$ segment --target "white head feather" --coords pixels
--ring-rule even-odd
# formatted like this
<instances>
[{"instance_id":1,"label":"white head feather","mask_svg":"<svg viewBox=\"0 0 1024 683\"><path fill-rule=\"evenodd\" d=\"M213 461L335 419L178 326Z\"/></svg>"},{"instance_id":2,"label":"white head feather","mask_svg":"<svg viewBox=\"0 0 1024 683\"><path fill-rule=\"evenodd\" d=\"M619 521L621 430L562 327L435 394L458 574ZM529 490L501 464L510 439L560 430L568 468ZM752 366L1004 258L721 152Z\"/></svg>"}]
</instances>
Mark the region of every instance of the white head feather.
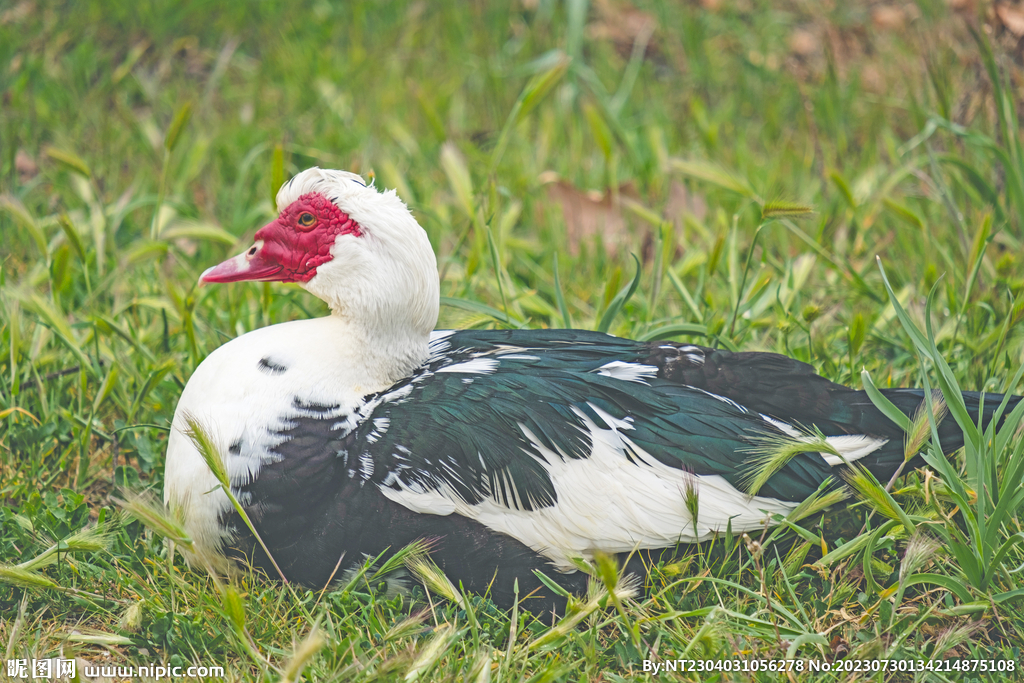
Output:
<instances>
[{"instance_id":1,"label":"white head feather","mask_svg":"<svg viewBox=\"0 0 1024 683\"><path fill-rule=\"evenodd\" d=\"M436 324L439 310L439 284L435 255L425 232L394 190L379 192L371 183L368 187L360 176L348 172L314 168L302 172L283 185L277 196L278 211L282 210L305 194L316 192L329 199L360 226L360 235L340 234L331 249L332 259L317 268L316 275L301 286L330 305L333 314L348 322L372 349L373 355L381 359L393 357L386 372L393 380L403 376L425 358L429 335Z\"/></svg>"}]
</instances>

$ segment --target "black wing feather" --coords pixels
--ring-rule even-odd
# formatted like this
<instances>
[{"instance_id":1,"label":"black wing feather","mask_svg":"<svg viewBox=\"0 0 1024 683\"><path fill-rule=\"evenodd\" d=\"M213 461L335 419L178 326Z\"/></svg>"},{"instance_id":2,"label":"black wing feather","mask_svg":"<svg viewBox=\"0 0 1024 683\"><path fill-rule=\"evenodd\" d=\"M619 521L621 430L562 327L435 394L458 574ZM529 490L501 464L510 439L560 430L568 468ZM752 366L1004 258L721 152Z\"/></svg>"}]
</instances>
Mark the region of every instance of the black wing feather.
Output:
<instances>
[{"instance_id":1,"label":"black wing feather","mask_svg":"<svg viewBox=\"0 0 1024 683\"><path fill-rule=\"evenodd\" d=\"M629 420L632 428L620 433L662 463L699 474L718 474L737 486L746 459L756 437L780 432L757 413L666 376L646 382L628 381L596 372L609 362L642 364L653 355L652 345L581 331L470 331L455 333L445 342L456 351L436 351L431 360L405 382L412 392L395 402L382 401L370 416L389 420L387 433L366 439L373 428L371 419L358 429L353 447L358 457L374 459L372 481L378 485L417 490L448 490L471 506L488 497L507 507L532 510L554 504L556 497L543 454L524 433L524 426L545 449L566 458L589 458L593 445L583 415L599 429L612 429L601 413L617 421ZM773 479L760 493L796 501L811 493L832 471L818 455L806 455ZM490 372L451 372L450 367L480 359L491 359L497 366ZM674 345L673 368L678 374L685 363L697 366L696 360L680 360L681 348L694 357L705 352L697 347ZM659 352L666 355L668 344L659 344ZM399 447L409 451L395 460Z\"/></svg>"}]
</instances>

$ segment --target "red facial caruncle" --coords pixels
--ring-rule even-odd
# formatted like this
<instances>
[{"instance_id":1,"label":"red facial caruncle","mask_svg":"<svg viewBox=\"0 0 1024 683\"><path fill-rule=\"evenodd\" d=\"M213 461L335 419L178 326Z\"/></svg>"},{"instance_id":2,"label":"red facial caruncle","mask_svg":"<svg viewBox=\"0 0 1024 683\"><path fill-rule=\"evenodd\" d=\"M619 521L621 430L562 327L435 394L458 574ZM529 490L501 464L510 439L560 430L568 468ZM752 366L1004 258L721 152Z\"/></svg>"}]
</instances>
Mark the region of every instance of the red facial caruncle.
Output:
<instances>
[{"instance_id":1,"label":"red facial caruncle","mask_svg":"<svg viewBox=\"0 0 1024 683\"><path fill-rule=\"evenodd\" d=\"M200 284L256 280L261 281L307 282L316 275L317 267L332 259L331 250L338 235L349 234L359 237L362 233L359 225L322 194L313 192L301 196L282 211L278 218L257 231L254 237L255 243L248 251L205 271L200 278Z\"/></svg>"}]
</instances>

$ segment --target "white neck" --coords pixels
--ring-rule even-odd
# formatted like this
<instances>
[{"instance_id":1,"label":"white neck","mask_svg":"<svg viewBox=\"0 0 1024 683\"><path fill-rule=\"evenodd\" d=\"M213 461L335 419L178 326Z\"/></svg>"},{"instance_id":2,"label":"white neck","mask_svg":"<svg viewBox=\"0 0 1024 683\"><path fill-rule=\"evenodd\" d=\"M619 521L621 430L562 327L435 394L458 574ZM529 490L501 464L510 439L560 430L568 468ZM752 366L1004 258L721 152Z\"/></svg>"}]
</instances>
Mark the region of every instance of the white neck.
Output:
<instances>
[{"instance_id":1,"label":"white neck","mask_svg":"<svg viewBox=\"0 0 1024 683\"><path fill-rule=\"evenodd\" d=\"M424 332L399 324L366 324L361 314L332 305L332 319L342 324L338 341L347 347L339 350L350 362L353 368L359 368L359 374L367 392L383 389L408 376L427 359L431 329Z\"/></svg>"},{"instance_id":2,"label":"white neck","mask_svg":"<svg viewBox=\"0 0 1024 683\"><path fill-rule=\"evenodd\" d=\"M439 281L434 253L426 234L393 191L378 193L375 189L344 183L335 193L338 206L362 227L361 235L340 234L331 249L332 259L318 267L316 276L302 286L328 304L334 317L343 322L347 333L342 343L355 347L346 350L365 366L368 376L389 385L407 376L427 358L429 337L437 321L439 310Z\"/></svg>"}]
</instances>

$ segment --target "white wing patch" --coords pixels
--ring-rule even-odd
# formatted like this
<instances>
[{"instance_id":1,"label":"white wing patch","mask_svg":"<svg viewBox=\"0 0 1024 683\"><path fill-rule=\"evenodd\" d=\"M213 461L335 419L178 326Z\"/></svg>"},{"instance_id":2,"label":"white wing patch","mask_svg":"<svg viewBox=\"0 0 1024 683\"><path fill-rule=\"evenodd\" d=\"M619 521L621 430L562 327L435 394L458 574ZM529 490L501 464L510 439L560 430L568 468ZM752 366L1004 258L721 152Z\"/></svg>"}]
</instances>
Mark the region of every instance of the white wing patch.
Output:
<instances>
[{"instance_id":1,"label":"white wing patch","mask_svg":"<svg viewBox=\"0 0 1024 683\"><path fill-rule=\"evenodd\" d=\"M610 426L610 430L600 430L595 424L593 429L597 429L603 433L618 432L618 430L633 430L633 419L630 415L620 419L616 418L592 403L588 402L588 407L596 413L604 422ZM594 424L579 408L573 407L574 412L589 425Z\"/></svg>"},{"instance_id":2,"label":"white wing patch","mask_svg":"<svg viewBox=\"0 0 1024 683\"><path fill-rule=\"evenodd\" d=\"M472 357L477 358L488 356L503 356L530 351L531 349L514 345L504 344L495 344L493 348L486 350L472 352Z\"/></svg>"},{"instance_id":3,"label":"white wing patch","mask_svg":"<svg viewBox=\"0 0 1024 683\"><path fill-rule=\"evenodd\" d=\"M852 462L864 457L877 450L888 443L889 439L871 437L866 435L842 435L827 437L827 441L841 453L843 457L825 453L820 453L826 463L833 467L844 464L844 457L846 462Z\"/></svg>"},{"instance_id":4,"label":"white wing patch","mask_svg":"<svg viewBox=\"0 0 1024 683\"><path fill-rule=\"evenodd\" d=\"M415 490L404 486L399 480L398 484L402 486L401 490L393 489L394 481L391 486L379 488L380 492L388 499L400 504L412 511L421 514L430 514L442 516L446 516L456 512L457 506L455 502L436 491L428 489Z\"/></svg>"},{"instance_id":5,"label":"white wing patch","mask_svg":"<svg viewBox=\"0 0 1024 683\"><path fill-rule=\"evenodd\" d=\"M451 345L449 340L456 330L446 330L438 331L436 330L431 333L429 344L429 356L427 362L428 364L440 360L449 349Z\"/></svg>"},{"instance_id":6,"label":"white wing patch","mask_svg":"<svg viewBox=\"0 0 1024 683\"><path fill-rule=\"evenodd\" d=\"M554 485L557 501L551 506L530 511L509 508L490 497L475 505L467 504L447 488L439 491L381 488L384 496L417 512L441 515L456 513L478 521L493 530L510 535L552 560L561 571L573 570L572 557L593 555L594 551L629 552L637 548L662 548L681 542L700 542L724 531L730 522L735 533L762 528L769 513L788 514L798 503L748 495L736 489L722 477L698 475L663 464L630 440L627 433L633 429L630 419L617 419L590 405L609 429L601 429L581 411L577 412L591 436L593 448L590 458L572 459L543 445L527 428L522 431L531 440ZM686 508L685 496L695 488L699 497L698 519L694 522ZM521 498L521 492L505 489L511 501ZM627 449L634 455L627 458Z\"/></svg>"},{"instance_id":7,"label":"white wing patch","mask_svg":"<svg viewBox=\"0 0 1024 683\"><path fill-rule=\"evenodd\" d=\"M360 455L360 475L364 480L368 479L373 475L374 469L374 464L372 456L367 453Z\"/></svg>"},{"instance_id":8,"label":"white wing patch","mask_svg":"<svg viewBox=\"0 0 1024 683\"><path fill-rule=\"evenodd\" d=\"M819 453L827 464L833 467L857 460L870 454L888 443L889 439L871 437L866 435L839 435L826 437L826 441L842 454L842 457L827 453ZM808 441L816 441L816 438L801 432L794 426L764 414L760 414L761 418L773 425L786 434L799 440Z\"/></svg>"},{"instance_id":9,"label":"white wing patch","mask_svg":"<svg viewBox=\"0 0 1024 683\"><path fill-rule=\"evenodd\" d=\"M379 402L372 402L367 404L370 408L362 411L364 415L369 414L379 403L400 402L412 393L413 389L412 384L407 384L384 394L379 398Z\"/></svg>"},{"instance_id":10,"label":"white wing patch","mask_svg":"<svg viewBox=\"0 0 1024 683\"><path fill-rule=\"evenodd\" d=\"M595 372L598 374L622 380L647 384L649 379L657 378L658 368L654 366L636 363L632 363L620 361L612 361L596 369Z\"/></svg>"},{"instance_id":11,"label":"white wing patch","mask_svg":"<svg viewBox=\"0 0 1024 683\"><path fill-rule=\"evenodd\" d=\"M705 363L705 356L703 351L698 347L690 345L677 346L672 344L659 345L659 349L669 350L673 350L687 359L691 365L699 367Z\"/></svg>"},{"instance_id":12,"label":"white wing patch","mask_svg":"<svg viewBox=\"0 0 1024 683\"><path fill-rule=\"evenodd\" d=\"M390 425L390 419L382 417L373 419L373 430L366 436L366 440L371 444L376 443L387 431Z\"/></svg>"},{"instance_id":13,"label":"white wing patch","mask_svg":"<svg viewBox=\"0 0 1024 683\"><path fill-rule=\"evenodd\" d=\"M771 417L762 413L760 417L774 426L789 436L799 438L804 438L806 435L800 432L790 424L784 422Z\"/></svg>"},{"instance_id":14,"label":"white wing patch","mask_svg":"<svg viewBox=\"0 0 1024 683\"><path fill-rule=\"evenodd\" d=\"M689 385L682 385L687 388L704 394L710 397L725 403L730 406L743 413L750 413L751 411L730 398L723 396ZM765 416L764 416L766 420L773 421Z\"/></svg>"},{"instance_id":15,"label":"white wing patch","mask_svg":"<svg viewBox=\"0 0 1024 683\"><path fill-rule=\"evenodd\" d=\"M489 358L476 358L467 361L446 366L435 370L436 373L456 373L479 374L491 374L496 370L500 363L498 360Z\"/></svg>"}]
</instances>

